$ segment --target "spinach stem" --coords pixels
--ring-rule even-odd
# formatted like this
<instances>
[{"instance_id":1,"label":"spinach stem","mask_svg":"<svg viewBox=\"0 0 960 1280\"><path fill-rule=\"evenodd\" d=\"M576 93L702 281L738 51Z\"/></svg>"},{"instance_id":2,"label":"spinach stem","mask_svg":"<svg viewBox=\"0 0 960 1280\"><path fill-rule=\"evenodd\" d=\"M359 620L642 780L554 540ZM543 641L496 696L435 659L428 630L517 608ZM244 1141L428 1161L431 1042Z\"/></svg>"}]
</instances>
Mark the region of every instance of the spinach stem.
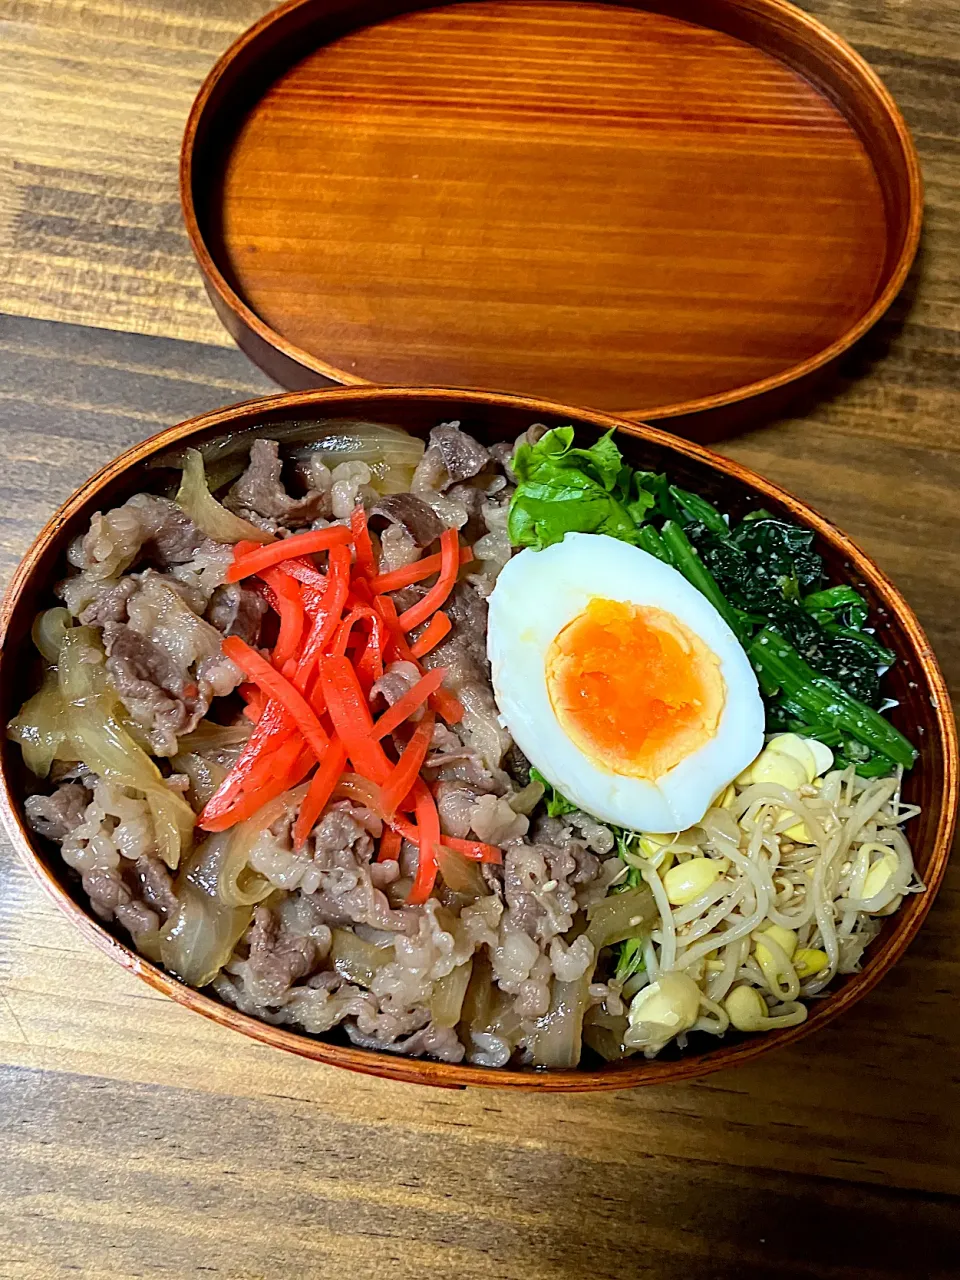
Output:
<instances>
[{"instance_id":1,"label":"spinach stem","mask_svg":"<svg viewBox=\"0 0 960 1280\"><path fill-rule=\"evenodd\" d=\"M768 628L759 632L750 644L748 652L755 668L777 684L787 698L801 707L815 722L821 721L845 731L854 738L907 769L913 765L918 753L903 734L877 712L850 695L832 680L815 672L791 645L775 632Z\"/></svg>"},{"instance_id":2,"label":"spinach stem","mask_svg":"<svg viewBox=\"0 0 960 1280\"><path fill-rule=\"evenodd\" d=\"M666 520L660 532L663 544L675 568L708 599L733 632L742 642L744 637L741 619L726 600L710 570L705 566L681 527L674 521Z\"/></svg>"}]
</instances>

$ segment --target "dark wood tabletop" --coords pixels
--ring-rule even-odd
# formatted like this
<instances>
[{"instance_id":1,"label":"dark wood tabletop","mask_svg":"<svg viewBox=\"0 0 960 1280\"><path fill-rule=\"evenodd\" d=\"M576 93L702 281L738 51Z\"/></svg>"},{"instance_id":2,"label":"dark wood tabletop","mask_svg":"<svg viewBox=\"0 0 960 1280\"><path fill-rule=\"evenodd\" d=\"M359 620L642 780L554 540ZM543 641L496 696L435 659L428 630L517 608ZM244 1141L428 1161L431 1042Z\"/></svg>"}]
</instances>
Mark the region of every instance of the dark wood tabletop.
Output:
<instances>
[{"instance_id":1,"label":"dark wood tabletop","mask_svg":"<svg viewBox=\"0 0 960 1280\"><path fill-rule=\"evenodd\" d=\"M958 1277L960 1266L960 865L956 863L922 933L898 968L851 1013L799 1047L695 1084L592 1096L450 1093L353 1076L291 1058L226 1031L157 996L83 942L35 887L4 841L0 853L0 1277L11 1280L221 1277L454 1277L529 1280L766 1277ZM6 577L56 504L110 456L166 424L272 388L228 341L206 299L181 227L176 184L178 139L199 81L231 39L268 7L262 0L0 0L0 568ZM844 365L841 385L814 407L721 445L722 450L787 486L850 531L899 584L920 615L955 691L960 685L960 28L955 0L819 0L810 8L857 47L887 81L914 132L928 185L925 235L919 263L892 313Z\"/></svg>"}]
</instances>

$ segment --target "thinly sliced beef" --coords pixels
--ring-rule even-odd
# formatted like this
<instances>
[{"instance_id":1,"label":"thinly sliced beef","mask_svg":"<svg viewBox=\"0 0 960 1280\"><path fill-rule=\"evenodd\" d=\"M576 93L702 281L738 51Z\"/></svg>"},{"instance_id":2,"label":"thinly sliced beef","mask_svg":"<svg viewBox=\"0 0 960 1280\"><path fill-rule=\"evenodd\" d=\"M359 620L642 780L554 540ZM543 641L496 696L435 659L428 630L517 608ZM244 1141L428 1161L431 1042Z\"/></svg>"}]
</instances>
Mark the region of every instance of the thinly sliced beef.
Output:
<instances>
[{"instance_id":1,"label":"thinly sliced beef","mask_svg":"<svg viewBox=\"0 0 960 1280\"><path fill-rule=\"evenodd\" d=\"M456 727L456 734L468 756L476 757L486 771L491 784L487 789L502 793L510 788L510 778L499 766L512 741L509 734L500 724L499 715L485 670L480 668L469 643L455 628L451 636L424 658L424 665L430 667L444 667L448 670L444 683L456 694L464 709L463 719ZM458 777L473 782L476 776L459 770L453 774L445 770L450 761L438 761L433 752L427 761L428 768L443 767L442 778Z\"/></svg>"},{"instance_id":2,"label":"thinly sliced beef","mask_svg":"<svg viewBox=\"0 0 960 1280\"><path fill-rule=\"evenodd\" d=\"M255 908L253 919L245 939L249 949L248 963L250 976L262 998L268 1002L277 1000L296 982L311 973L317 961L317 946L312 938L290 934L281 928L280 920L266 907L261 905Z\"/></svg>"},{"instance_id":3,"label":"thinly sliced beef","mask_svg":"<svg viewBox=\"0 0 960 1280\"><path fill-rule=\"evenodd\" d=\"M429 1056L443 1062L458 1063L462 1061L466 1052L465 1047L459 1040L455 1029L451 1027L441 1027L432 1022L415 1031L406 1038L388 1042L360 1031L359 1025L345 1024L348 1038L356 1046L415 1057Z\"/></svg>"},{"instance_id":4,"label":"thinly sliced beef","mask_svg":"<svg viewBox=\"0 0 960 1280\"><path fill-rule=\"evenodd\" d=\"M535 838L540 844L548 844L573 855L579 866L582 862L590 870L585 874L572 876L572 882L577 883L591 878L596 873L597 863L594 853L606 855L612 850L615 842L610 829L581 811L575 811L558 818L543 815L536 821Z\"/></svg>"},{"instance_id":5,"label":"thinly sliced beef","mask_svg":"<svg viewBox=\"0 0 960 1280\"><path fill-rule=\"evenodd\" d=\"M50 795L34 795L26 798L24 806L29 825L37 833L50 839L63 840L83 819L91 794L77 782L64 782Z\"/></svg>"},{"instance_id":6,"label":"thinly sliced beef","mask_svg":"<svg viewBox=\"0 0 960 1280\"><path fill-rule=\"evenodd\" d=\"M215 589L225 582L227 571L233 559L233 546L205 538L190 560L172 566L168 575L164 575L166 580L172 584L179 583L181 596L196 613L203 613Z\"/></svg>"},{"instance_id":7,"label":"thinly sliced beef","mask_svg":"<svg viewBox=\"0 0 960 1280\"><path fill-rule=\"evenodd\" d=\"M161 861L153 854L143 854L132 864L124 860L117 866L95 866L81 872L81 881L96 914L106 921L116 920L136 939L138 935L153 932L176 911L178 905L169 873Z\"/></svg>"},{"instance_id":8,"label":"thinly sliced beef","mask_svg":"<svg viewBox=\"0 0 960 1280\"><path fill-rule=\"evenodd\" d=\"M494 845L503 846L514 843L526 835L529 828L529 820L524 814L515 813L506 797L487 794L477 800L471 812L470 821L472 830L480 840Z\"/></svg>"},{"instance_id":9,"label":"thinly sliced beef","mask_svg":"<svg viewBox=\"0 0 960 1280\"><path fill-rule=\"evenodd\" d=\"M212 625L195 614L183 598L185 587L152 570L140 575L139 590L127 600L127 623L108 622L103 629L108 675L116 690L147 736L156 755L169 756L176 753L178 737L194 729L215 696L230 694L241 678L241 673L221 652L221 635Z\"/></svg>"},{"instance_id":10,"label":"thinly sliced beef","mask_svg":"<svg viewBox=\"0 0 960 1280\"><path fill-rule=\"evenodd\" d=\"M545 425L537 423L532 425L512 442L500 442L492 446L489 451L491 458L499 469L501 469L510 484L516 484L517 478L510 464L512 458L518 447L523 444L536 444L550 430Z\"/></svg>"},{"instance_id":11,"label":"thinly sliced beef","mask_svg":"<svg viewBox=\"0 0 960 1280\"><path fill-rule=\"evenodd\" d=\"M183 565L174 566L172 572L161 572L153 568L124 576L117 582L110 580L102 582L87 574L80 574L59 584L57 589L69 609L83 625L103 627L110 623L122 623L128 621L130 604L136 597L147 580L161 581L183 601L193 613L203 614L211 591L196 581L192 568L194 562L188 562ZM216 546L220 544L202 544Z\"/></svg>"},{"instance_id":12,"label":"thinly sliced beef","mask_svg":"<svg viewBox=\"0 0 960 1280\"><path fill-rule=\"evenodd\" d=\"M501 793L505 790L500 770L493 771L487 768L477 751L465 745L460 735L439 722L435 726L430 752L425 761L425 775L432 782L456 782L465 784L474 794Z\"/></svg>"},{"instance_id":13,"label":"thinly sliced beef","mask_svg":"<svg viewBox=\"0 0 960 1280\"><path fill-rule=\"evenodd\" d=\"M589 938L569 934L590 903L601 899L622 869L610 830L581 812L555 820L536 815L543 790L498 720L486 654L487 596L512 552L507 531L513 445L486 449L452 422L435 427L407 494L377 495L369 465L344 461L331 470L317 459L302 460L296 473L284 471L276 441L258 440L226 504L246 518L281 535L304 525L347 520L360 501L378 534L382 571L411 563L448 528L458 529L477 555L443 606L453 627L422 665L445 668L444 684L460 699L465 714L455 726L437 720L422 776L433 787L444 838L476 838L502 847L503 864L482 864L480 896L468 905L440 878L427 904L408 906L409 883L419 862L418 846L404 839L397 859L373 859L384 822L373 810L345 799L330 801L306 839L295 846L291 833L300 793L289 793L285 810L246 846L247 866L270 884L270 898L252 910L251 925L213 984L222 999L259 1018L321 1035L338 1026L354 1043L378 1050L503 1065L525 1047L551 1005L554 981L575 982L595 963ZM242 742L204 750L201 736L178 748L217 697L231 694L242 674L222 653L222 638L230 634L256 646L267 607L250 585L225 583L234 548L206 538L175 503L142 494L96 518L70 551L74 575L58 587L73 617L102 631L109 679L155 756L173 756L171 791L188 786L195 808L205 802L242 749ZM146 955L157 955L159 926L179 913L178 890L160 859L155 815L143 794L92 776L75 763L57 762L48 784L54 794L26 801L32 828L60 842L63 862L81 877L93 913L128 930ZM477 991L489 991L489 1018L463 1034L431 1020L438 984L468 965ZM396 702L419 677L417 665L391 662L369 694L375 712ZM343 977L348 949L341 930L380 950ZM399 612L421 600L428 588L422 583L392 594ZM406 730L383 743L391 756L402 749ZM535 440L544 429L534 427L519 442Z\"/></svg>"},{"instance_id":14,"label":"thinly sliced beef","mask_svg":"<svg viewBox=\"0 0 960 1280\"><path fill-rule=\"evenodd\" d=\"M164 568L188 562L205 540L205 536L179 506L167 499L147 494L137 494L126 505L135 509L139 514L145 536L140 549L140 558Z\"/></svg>"},{"instance_id":15,"label":"thinly sliced beef","mask_svg":"<svg viewBox=\"0 0 960 1280\"><path fill-rule=\"evenodd\" d=\"M446 526L423 500L411 492L380 497L374 505L370 507L368 514L376 528L376 518L379 517L406 530L418 548L425 548L438 539Z\"/></svg>"},{"instance_id":16,"label":"thinly sliced beef","mask_svg":"<svg viewBox=\"0 0 960 1280\"><path fill-rule=\"evenodd\" d=\"M176 911L178 905L170 874L165 864L155 854L145 853L138 857L134 865L135 873L140 883L143 900L151 907L159 911L164 920Z\"/></svg>"},{"instance_id":17,"label":"thinly sliced beef","mask_svg":"<svg viewBox=\"0 0 960 1280\"><path fill-rule=\"evenodd\" d=\"M102 588L91 603L80 612L79 621L84 625L101 627L110 622L124 622L127 618L127 605L130 598L140 588L135 576L123 577L119 582Z\"/></svg>"},{"instance_id":18,"label":"thinly sliced beef","mask_svg":"<svg viewBox=\"0 0 960 1280\"><path fill-rule=\"evenodd\" d=\"M104 647L108 656L107 668L113 678L116 689L126 699L128 688L134 697L138 696L131 687L135 682L150 683L174 698L182 698L184 691L184 674L170 654L147 636L141 634L128 625L120 623L108 623L103 630Z\"/></svg>"},{"instance_id":19,"label":"thinly sliced beef","mask_svg":"<svg viewBox=\"0 0 960 1280\"><path fill-rule=\"evenodd\" d=\"M439 519L448 527L460 528L467 524L471 513L467 504L447 495L445 491L479 474L491 460L488 451L474 439L460 430L458 423L446 423L434 428L430 435L428 445L415 471L411 487L413 492L429 505Z\"/></svg>"},{"instance_id":20,"label":"thinly sliced beef","mask_svg":"<svg viewBox=\"0 0 960 1280\"><path fill-rule=\"evenodd\" d=\"M151 741L174 748L164 754L173 754L176 749L176 739L194 726L191 722L196 708L196 696L187 701L184 674L169 655L153 641L124 624L108 623L104 629L104 642L107 654L107 669L111 682L132 716L138 723L149 727Z\"/></svg>"},{"instance_id":21,"label":"thinly sliced beef","mask_svg":"<svg viewBox=\"0 0 960 1280\"><path fill-rule=\"evenodd\" d=\"M120 507L105 514L98 513L92 518L90 530L70 551L70 560L76 567L101 579L113 577L140 559L163 568L189 561L204 540L204 535L187 515L171 500L148 494L137 494Z\"/></svg>"},{"instance_id":22,"label":"thinly sliced beef","mask_svg":"<svg viewBox=\"0 0 960 1280\"><path fill-rule=\"evenodd\" d=\"M88 895L94 912L105 921L115 920L127 930L136 941L138 935L155 932L161 925L161 914L136 895L125 881L121 871L116 868L95 868L82 873L81 882L84 890Z\"/></svg>"},{"instance_id":23,"label":"thinly sliced beef","mask_svg":"<svg viewBox=\"0 0 960 1280\"><path fill-rule=\"evenodd\" d=\"M411 662L399 661L387 665L383 675L371 687L369 698L371 704L375 704L378 698L383 698L390 707L410 690L420 678L419 668Z\"/></svg>"},{"instance_id":24,"label":"thinly sliced beef","mask_svg":"<svg viewBox=\"0 0 960 1280\"><path fill-rule=\"evenodd\" d=\"M572 853L552 846L523 844L510 849L504 856L503 870L505 899L508 907L507 917L521 933L545 943L570 929L577 906L576 897L568 878L578 870L578 863Z\"/></svg>"},{"instance_id":25,"label":"thinly sliced beef","mask_svg":"<svg viewBox=\"0 0 960 1280\"><path fill-rule=\"evenodd\" d=\"M282 465L276 440L258 439L252 443L249 466L227 495L224 505L245 518L261 523L264 519L289 528L305 526L322 516L329 500L325 493L310 492L302 498L293 498L288 494L281 481Z\"/></svg>"},{"instance_id":26,"label":"thinly sliced beef","mask_svg":"<svg viewBox=\"0 0 960 1280\"><path fill-rule=\"evenodd\" d=\"M259 594L236 583L222 585L215 590L205 615L207 620L224 636L237 636L250 645L256 645L260 631L261 622L267 607L265 601Z\"/></svg>"},{"instance_id":27,"label":"thinly sliced beef","mask_svg":"<svg viewBox=\"0 0 960 1280\"><path fill-rule=\"evenodd\" d=\"M509 465L515 449L514 442L503 441L490 446L489 453L492 461L504 474L507 479L511 482L515 481L515 477Z\"/></svg>"},{"instance_id":28,"label":"thinly sliced beef","mask_svg":"<svg viewBox=\"0 0 960 1280\"><path fill-rule=\"evenodd\" d=\"M490 455L487 449L471 436L461 430L457 421L439 425L430 432L428 448L435 448L442 459L450 485L474 477L490 462Z\"/></svg>"},{"instance_id":29,"label":"thinly sliced beef","mask_svg":"<svg viewBox=\"0 0 960 1280\"><path fill-rule=\"evenodd\" d=\"M55 587L72 614L86 625L101 626L108 622L125 622L128 602L138 589L138 575L129 578L119 576L139 565L148 566L149 572L159 571L183 596L191 608L202 612L214 588L223 582L233 548L207 538L175 503L155 495L139 494L105 514L96 513L86 534L71 545L67 558L78 571Z\"/></svg>"},{"instance_id":30,"label":"thinly sliced beef","mask_svg":"<svg viewBox=\"0 0 960 1280\"><path fill-rule=\"evenodd\" d=\"M447 499L458 504L466 512L466 521L459 526L461 535L468 544L472 544L488 532L483 517L485 501L484 491L475 484L467 483L457 483L447 490L446 495Z\"/></svg>"},{"instance_id":31,"label":"thinly sliced beef","mask_svg":"<svg viewBox=\"0 0 960 1280\"><path fill-rule=\"evenodd\" d=\"M416 584L390 593L398 613L401 614L412 607L421 600L426 593L426 588L419 584Z\"/></svg>"},{"instance_id":32,"label":"thinly sliced beef","mask_svg":"<svg viewBox=\"0 0 960 1280\"><path fill-rule=\"evenodd\" d=\"M154 933L177 905L170 876L156 854L156 834L147 802L129 790L92 777L90 789L73 782L64 783L41 806L39 796L27 801L28 817L35 828L60 841L64 862L78 873L94 914L107 922L116 921L138 941L141 935Z\"/></svg>"},{"instance_id":33,"label":"thinly sliced beef","mask_svg":"<svg viewBox=\"0 0 960 1280\"><path fill-rule=\"evenodd\" d=\"M359 923L390 932L406 931L414 927L415 913L410 908L392 909L383 891L377 886L376 865L371 866L374 843L368 830L369 820L367 811L341 800L329 808L312 834L314 864L320 873L317 890L309 896L322 920L332 927Z\"/></svg>"},{"instance_id":34,"label":"thinly sliced beef","mask_svg":"<svg viewBox=\"0 0 960 1280\"><path fill-rule=\"evenodd\" d=\"M459 780L441 780L436 784L435 793L442 832L456 838L465 838L469 832L471 815L479 793L467 783Z\"/></svg>"},{"instance_id":35,"label":"thinly sliced beef","mask_svg":"<svg viewBox=\"0 0 960 1280\"><path fill-rule=\"evenodd\" d=\"M488 609L487 602L469 582L460 582L454 589L444 608L453 626L456 640L468 653L477 670L484 678L488 677L489 669L486 644L486 634Z\"/></svg>"}]
</instances>

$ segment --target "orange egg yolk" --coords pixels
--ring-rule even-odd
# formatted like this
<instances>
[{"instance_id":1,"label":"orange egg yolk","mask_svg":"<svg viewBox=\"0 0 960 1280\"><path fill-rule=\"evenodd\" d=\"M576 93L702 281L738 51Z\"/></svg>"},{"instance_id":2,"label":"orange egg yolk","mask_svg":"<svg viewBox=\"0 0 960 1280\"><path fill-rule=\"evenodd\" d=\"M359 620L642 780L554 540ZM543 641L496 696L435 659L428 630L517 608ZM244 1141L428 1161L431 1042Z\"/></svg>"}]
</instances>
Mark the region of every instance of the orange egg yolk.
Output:
<instances>
[{"instance_id":1,"label":"orange egg yolk","mask_svg":"<svg viewBox=\"0 0 960 1280\"><path fill-rule=\"evenodd\" d=\"M596 598L554 638L546 657L546 681L552 705L564 731L596 765L618 774L656 780L715 736L726 694L717 656L675 616L658 608Z\"/></svg>"}]
</instances>

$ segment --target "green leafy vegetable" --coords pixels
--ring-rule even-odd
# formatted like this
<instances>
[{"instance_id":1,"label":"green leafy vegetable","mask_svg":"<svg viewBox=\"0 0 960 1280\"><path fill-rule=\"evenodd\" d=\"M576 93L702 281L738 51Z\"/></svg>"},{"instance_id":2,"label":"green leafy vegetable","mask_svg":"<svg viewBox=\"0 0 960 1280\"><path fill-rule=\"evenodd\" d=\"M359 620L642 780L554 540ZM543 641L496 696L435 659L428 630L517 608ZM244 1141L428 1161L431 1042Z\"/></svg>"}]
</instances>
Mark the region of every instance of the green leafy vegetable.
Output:
<instances>
[{"instance_id":1,"label":"green leafy vegetable","mask_svg":"<svg viewBox=\"0 0 960 1280\"><path fill-rule=\"evenodd\" d=\"M747 635L757 626L770 625L783 634L815 670L836 680L852 695L876 707L880 700L880 674L893 660L893 654L862 629L867 619L866 603L856 591L846 585L822 590L823 562L813 549L814 534L759 510L731 531L720 534L703 519L686 530L722 594L739 610Z\"/></svg>"},{"instance_id":2,"label":"green leafy vegetable","mask_svg":"<svg viewBox=\"0 0 960 1280\"><path fill-rule=\"evenodd\" d=\"M702 524L709 530L720 537L727 537L729 533L728 521L713 505L699 495L671 485L669 490L672 497L681 508L689 521Z\"/></svg>"},{"instance_id":3,"label":"green leafy vegetable","mask_svg":"<svg viewBox=\"0 0 960 1280\"><path fill-rule=\"evenodd\" d=\"M674 499L674 494L665 474L639 470L634 473L634 481L638 491L643 490L653 498L652 508L659 517L681 521L683 516Z\"/></svg>"},{"instance_id":4,"label":"green leafy vegetable","mask_svg":"<svg viewBox=\"0 0 960 1280\"><path fill-rule=\"evenodd\" d=\"M548 781L536 768L530 768L530 779L539 782L544 788L544 795L543 799L550 817L559 817L571 812L578 811L579 806L569 801L555 788Z\"/></svg>"},{"instance_id":5,"label":"green leafy vegetable","mask_svg":"<svg viewBox=\"0 0 960 1280\"><path fill-rule=\"evenodd\" d=\"M786 598L797 600L800 592L819 585L822 577L822 559L811 550L814 537L812 532L776 519L765 512L756 512L733 529L719 533L702 521L695 521L687 531L704 561L731 602L746 611L766 613L781 606Z\"/></svg>"},{"instance_id":6,"label":"green leafy vegetable","mask_svg":"<svg viewBox=\"0 0 960 1280\"><path fill-rule=\"evenodd\" d=\"M716 580L695 549L679 524L671 520L666 520L660 532L663 544L675 568L708 599L734 633L742 639L741 621L724 596Z\"/></svg>"},{"instance_id":7,"label":"green leafy vegetable","mask_svg":"<svg viewBox=\"0 0 960 1280\"><path fill-rule=\"evenodd\" d=\"M868 620L869 612L866 602L860 594L849 586L835 586L809 594L802 601L804 608L821 623L833 622L856 630L861 630Z\"/></svg>"},{"instance_id":8,"label":"green leafy vegetable","mask_svg":"<svg viewBox=\"0 0 960 1280\"><path fill-rule=\"evenodd\" d=\"M644 526L637 531L642 534L648 526L643 524L656 504L654 496L641 486L637 485L633 497L629 497L625 502L626 508L631 517L638 526Z\"/></svg>"},{"instance_id":9,"label":"green leafy vegetable","mask_svg":"<svg viewBox=\"0 0 960 1280\"><path fill-rule=\"evenodd\" d=\"M668 564L672 563L671 557L665 546L660 533L652 525L646 524L638 532L637 545L650 554Z\"/></svg>"},{"instance_id":10,"label":"green leafy vegetable","mask_svg":"<svg viewBox=\"0 0 960 1280\"><path fill-rule=\"evenodd\" d=\"M519 482L509 510L508 531L512 545L540 549L562 540L568 531L606 534L635 544L638 526L652 502L649 494L643 497L631 491L631 472L624 468L620 452L612 438L612 431L588 449L573 448L574 428L564 427L549 431L538 443L518 446L511 464Z\"/></svg>"},{"instance_id":11,"label":"green leafy vegetable","mask_svg":"<svg viewBox=\"0 0 960 1280\"><path fill-rule=\"evenodd\" d=\"M884 717L849 694L836 682L814 670L782 636L769 629L764 629L750 643L748 653L756 669L765 673L793 703L801 707L811 723L822 722L850 734L853 738L905 768L911 767L918 753L905 737Z\"/></svg>"},{"instance_id":12,"label":"green leafy vegetable","mask_svg":"<svg viewBox=\"0 0 960 1280\"><path fill-rule=\"evenodd\" d=\"M616 981L624 983L631 977L645 969L643 942L642 938L633 938L625 941L619 945L614 977Z\"/></svg>"}]
</instances>

